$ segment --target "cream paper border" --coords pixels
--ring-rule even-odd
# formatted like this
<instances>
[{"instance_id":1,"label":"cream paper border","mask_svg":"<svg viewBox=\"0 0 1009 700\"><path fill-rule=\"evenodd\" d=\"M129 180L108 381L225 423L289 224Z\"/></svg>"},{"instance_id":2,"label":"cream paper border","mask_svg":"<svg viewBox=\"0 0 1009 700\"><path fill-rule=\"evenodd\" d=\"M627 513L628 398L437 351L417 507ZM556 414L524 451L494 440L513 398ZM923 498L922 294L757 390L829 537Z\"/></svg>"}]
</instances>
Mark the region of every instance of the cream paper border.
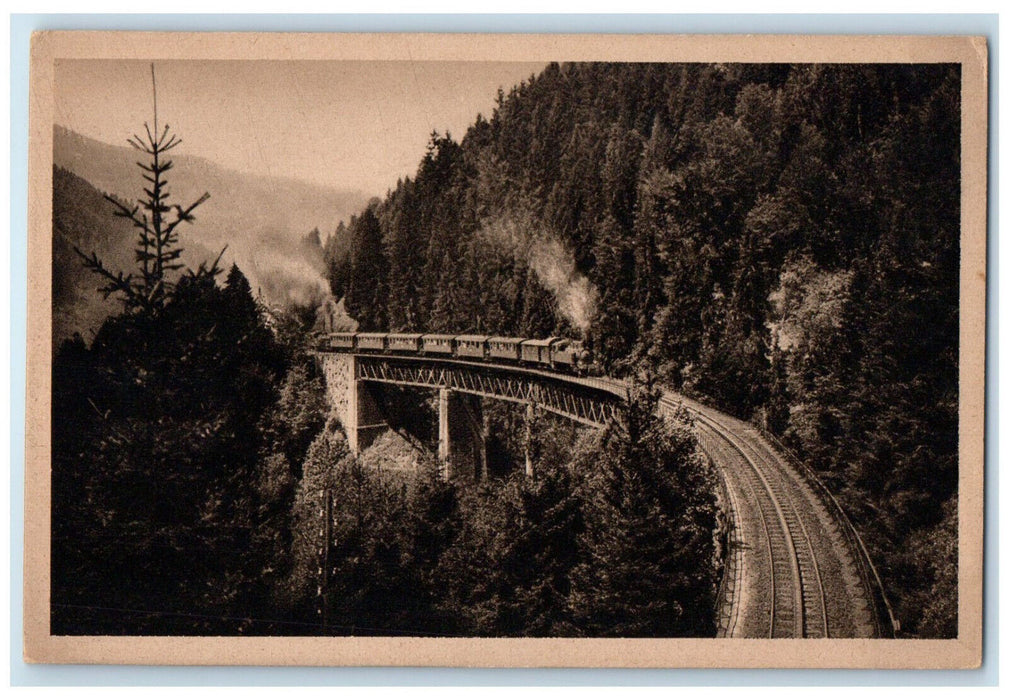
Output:
<instances>
[{"instance_id":1,"label":"cream paper border","mask_svg":"<svg viewBox=\"0 0 1009 700\"><path fill-rule=\"evenodd\" d=\"M852 668L906 669L979 667L982 649L983 512L988 70L986 41L981 37L875 36L344 34L108 32L59 32L34 33L31 44L29 134L28 288L24 588L24 659L36 663L316 665L334 666ZM160 60L181 59L544 61L793 62L853 63L876 62L950 62L962 65L959 489L959 635L955 640L545 639L132 637L70 637L49 635L52 158L54 60L87 58Z\"/></svg>"}]
</instances>

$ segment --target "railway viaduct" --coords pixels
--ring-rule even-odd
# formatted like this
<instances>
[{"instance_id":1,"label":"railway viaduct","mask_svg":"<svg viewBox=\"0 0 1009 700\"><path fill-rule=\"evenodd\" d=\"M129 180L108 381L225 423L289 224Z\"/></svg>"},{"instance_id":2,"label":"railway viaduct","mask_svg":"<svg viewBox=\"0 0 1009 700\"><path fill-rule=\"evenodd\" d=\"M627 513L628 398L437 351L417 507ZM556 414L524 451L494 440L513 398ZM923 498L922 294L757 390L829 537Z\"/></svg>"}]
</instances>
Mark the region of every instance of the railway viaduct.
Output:
<instances>
[{"instance_id":1,"label":"railway viaduct","mask_svg":"<svg viewBox=\"0 0 1009 700\"><path fill-rule=\"evenodd\" d=\"M601 427L615 417L626 391L622 384L599 378L574 377L512 366L436 358L394 356L344 352L327 348L316 353L325 375L328 399L344 428L351 450L356 453L367 447L376 436L388 427L371 386L375 384L389 384L437 390L439 423L438 458L448 469L466 464L478 480L486 474L486 428L480 406L480 398L490 398L524 404L529 412L537 407L591 427ZM532 470L527 457L527 472Z\"/></svg>"},{"instance_id":2,"label":"railway viaduct","mask_svg":"<svg viewBox=\"0 0 1009 700\"><path fill-rule=\"evenodd\" d=\"M671 392L664 392L659 409L665 415L684 406L691 415L700 446L721 477L723 509L728 515L728 544L719 598L719 637L890 637L898 629L877 574L856 531L832 495L801 462L753 426ZM577 377L535 369L446 358L396 356L319 348L316 355L325 376L328 398L346 432L350 447L355 453L365 448L387 425L373 393L374 385L388 384L423 388L438 392L438 455L446 470L467 469L477 480L486 474L486 426L479 406L484 398L515 402L548 411L588 426L601 427L618 415L628 387L621 381L598 377ZM526 470L531 474L531 464L527 456Z\"/></svg>"}]
</instances>

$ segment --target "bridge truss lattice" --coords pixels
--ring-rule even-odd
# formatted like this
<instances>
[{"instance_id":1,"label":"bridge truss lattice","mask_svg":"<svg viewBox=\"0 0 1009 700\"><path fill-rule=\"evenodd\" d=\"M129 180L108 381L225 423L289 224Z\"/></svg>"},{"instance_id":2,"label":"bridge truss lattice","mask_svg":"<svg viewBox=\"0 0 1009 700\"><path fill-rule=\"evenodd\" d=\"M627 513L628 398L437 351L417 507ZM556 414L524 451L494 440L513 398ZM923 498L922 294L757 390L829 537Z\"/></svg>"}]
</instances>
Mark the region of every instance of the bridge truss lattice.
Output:
<instances>
[{"instance_id":1,"label":"bridge truss lattice","mask_svg":"<svg viewBox=\"0 0 1009 700\"><path fill-rule=\"evenodd\" d=\"M532 405L585 425L600 427L619 417L619 401L622 397L611 388L596 386L589 380L508 366L429 359L400 358L381 355L357 355L356 377L359 381L383 383L437 389L441 388L484 397Z\"/></svg>"}]
</instances>

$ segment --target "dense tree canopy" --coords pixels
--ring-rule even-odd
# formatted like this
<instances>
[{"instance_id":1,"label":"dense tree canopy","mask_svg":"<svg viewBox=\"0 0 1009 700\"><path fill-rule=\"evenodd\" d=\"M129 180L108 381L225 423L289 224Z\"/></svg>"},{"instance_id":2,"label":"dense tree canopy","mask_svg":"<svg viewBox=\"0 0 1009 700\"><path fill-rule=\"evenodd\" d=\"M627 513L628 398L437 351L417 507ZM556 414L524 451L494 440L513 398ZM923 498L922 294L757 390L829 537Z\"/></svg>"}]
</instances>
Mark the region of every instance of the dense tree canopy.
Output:
<instances>
[{"instance_id":1,"label":"dense tree canopy","mask_svg":"<svg viewBox=\"0 0 1009 700\"><path fill-rule=\"evenodd\" d=\"M147 632L232 629L248 601L269 595L263 570L273 564L268 549L254 546L265 531L257 484L260 456L270 447L262 438L262 417L276 401L275 387L284 374L287 358L263 325L243 274L234 267L222 288L211 278L182 278L158 314L126 314L107 320L88 349L79 339L65 342L54 361L54 382L59 400L54 402L53 489L53 569L54 629L63 633L96 628L108 633L132 629Z\"/></svg>"},{"instance_id":2,"label":"dense tree canopy","mask_svg":"<svg viewBox=\"0 0 1009 700\"><path fill-rule=\"evenodd\" d=\"M717 478L699 451L683 415L670 425L656 414L658 394L652 387L643 387L629 402L621 420L610 425L595 438L597 442L575 459L577 473L584 475L583 488L585 528L579 537L584 556L572 573L571 608L576 627L592 636L714 636L717 558L715 550Z\"/></svg>"},{"instance_id":3,"label":"dense tree canopy","mask_svg":"<svg viewBox=\"0 0 1009 700\"><path fill-rule=\"evenodd\" d=\"M53 360L52 545L51 627L54 634L233 634L272 631L280 585L290 569L294 489L308 445L324 418L319 381L300 344L304 331L286 332L291 323L267 313L255 299L246 276L234 265L221 285L217 261L183 270L179 225L193 222L193 212L209 194L184 208L171 202L165 177L172 164L164 155L178 142L166 126L161 133L156 128L131 143L151 159L138 164L149 184L138 204L107 197L106 211L130 222L136 236L131 267L119 268L77 248L79 261L103 283L101 291L122 303L122 312L105 319L89 347L79 335L61 344ZM86 201L76 208L66 198L94 198L88 187L54 188L54 210L69 214L87 210ZM91 220L72 220L91 234L77 240L96 241Z\"/></svg>"}]
</instances>

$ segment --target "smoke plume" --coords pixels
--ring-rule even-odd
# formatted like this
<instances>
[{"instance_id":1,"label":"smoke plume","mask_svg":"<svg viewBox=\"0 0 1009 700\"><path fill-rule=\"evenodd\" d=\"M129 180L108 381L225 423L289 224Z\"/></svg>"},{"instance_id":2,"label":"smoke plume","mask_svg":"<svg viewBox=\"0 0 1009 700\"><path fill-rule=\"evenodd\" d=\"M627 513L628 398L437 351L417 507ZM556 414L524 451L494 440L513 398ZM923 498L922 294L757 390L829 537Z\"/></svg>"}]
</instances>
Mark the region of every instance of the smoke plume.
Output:
<instances>
[{"instance_id":1,"label":"smoke plume","mask_svg":"<svg viewBox=\"0 0 1009 700\"><path fill-rule=\"evenodd\" d=\"M258 257L249 257L244 261L235 259L240 268L248 271L247 275L254 290L262 294L263 298L269 305L283 307L294 306L316 308L329 294L328 283L308 261L294 257L261 253Z\"/></svg>"},{"instance_id":2,"label":"smoke plume","mask_svg":"<svg viewBox=\"0 0 1009 700\"><path fill-rule=\"evenodd\" d=\"M528 264L542 285L554 295L560 312L574 326L584 332L588 329L598 298L598 293L595 287L576 267L572 251L547 228L535 222L527 215L500 217L484 224L480 233L484 240L511 254L514 258Z\"/></svg>"}]
</instances>

